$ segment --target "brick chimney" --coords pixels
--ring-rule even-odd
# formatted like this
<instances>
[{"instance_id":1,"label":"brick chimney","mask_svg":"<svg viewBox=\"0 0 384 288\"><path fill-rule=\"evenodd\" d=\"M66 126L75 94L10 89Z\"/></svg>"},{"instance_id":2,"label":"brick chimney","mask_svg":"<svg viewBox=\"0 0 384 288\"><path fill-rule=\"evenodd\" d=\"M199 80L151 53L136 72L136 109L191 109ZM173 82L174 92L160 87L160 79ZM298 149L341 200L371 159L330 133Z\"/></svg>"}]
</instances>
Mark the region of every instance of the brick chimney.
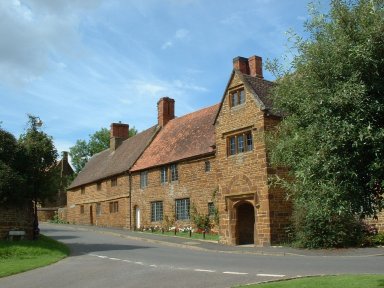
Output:
<instances>
[{"instance_id":1,"label":"brick chimney","mask_svg":"<svg viewBox=\"0 0 384 288\"><path fill-rule=\"evenodd\" d=\"M110 149L112 150L116 150L121 144L124 140L128 139L129 135L129 126L130 125L119 122L120 123L113 123L111 124L110 135Z\"/></svg>"},{"instance_id":2,"label":"brick chimney","mask_svg":"<svg viewBox=\"0 0 384 288\"><path fill-rule=\"evenodd\" d=\"M164 97L159 100L157 104L158 108L158 124L160 127L164 127L169 121L175 118L174 109L174 103L175 103L174 99L172 99L168 97Z\"/></svg>"},{"instance_id":3,"label":"brick chimney","mask_svg":"<svg viewBox=\"0 0 384 288\"><path fill-rule=\"evenodd\" d=\"M254 55L254 56L249 57L248 59L243 57L237 57L233 59L233 68L240 71L241 73L249 75L254 77L263 78L262 63L262 58L259 56Z\"/></svg>"}]
</instances>

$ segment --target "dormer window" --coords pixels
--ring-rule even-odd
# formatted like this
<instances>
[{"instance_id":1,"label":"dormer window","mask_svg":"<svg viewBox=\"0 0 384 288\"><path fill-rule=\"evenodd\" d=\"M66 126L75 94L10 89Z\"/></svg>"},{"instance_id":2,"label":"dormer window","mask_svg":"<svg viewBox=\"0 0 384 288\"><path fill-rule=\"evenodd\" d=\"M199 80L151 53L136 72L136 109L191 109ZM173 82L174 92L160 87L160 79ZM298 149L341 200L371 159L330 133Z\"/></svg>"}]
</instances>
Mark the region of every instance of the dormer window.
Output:
<instances>
[{"instance_id":1,"label":"dormer window","mask_svg":"<svg viewBox=\"0 0 384 288\"><path fill-rule=\"evenodd\" d=\"M230 93L230 106L233 107L240 105L245 103L245 92L243 88L242 88L235 90L231 92Z\"/></svg>"}]
</instances>

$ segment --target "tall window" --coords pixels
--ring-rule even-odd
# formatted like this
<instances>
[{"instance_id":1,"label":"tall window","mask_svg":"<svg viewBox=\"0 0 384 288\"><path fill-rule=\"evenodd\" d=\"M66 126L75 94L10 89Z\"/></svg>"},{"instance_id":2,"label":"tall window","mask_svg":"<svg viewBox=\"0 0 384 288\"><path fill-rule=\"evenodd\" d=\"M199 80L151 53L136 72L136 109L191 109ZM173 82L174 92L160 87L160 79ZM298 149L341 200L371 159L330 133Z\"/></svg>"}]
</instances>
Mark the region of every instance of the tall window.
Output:
<instances>
[{"instance_id":1,"label":"tall window","mask_svg":"<svg viewBox=\"0 0 384 288\"><path fill-rule=\"evenodd\" d=\"M210 217L214 217L215 215L215 206L213 202L209 202L208 205L208 216Z\"/></svg>"},{"instance_id":2,"label":"tall window","mask_svg":"<svg viewBox=\"0 0 384 288\"><path fill-rule=\"evenodd\" d=\"M148 172L146 171L144 171L140 173L140 188L143 189L148 186Z\"/></svg>"},{"instance_id":3,"label":"tall window","mask_svg":"<svg viewBox=\"0 0 384 288\"><path fill-rule=\"evenodd\" d=\"M160 180L162 184L168 182L168 168L167 166L163 166L160 171Z\"/></svg>"},{"instance_id":4,"label":"tall window","mask_svg":"<svg viewBox=\"0 0 384 288\"><path fill-rule=\"evenodd\" d=\"M97 191L100 191L102 186L101 187L102 183L103 182L97 182Z\"/></svg>"},{"instance_id":5,"label":"tall window","mask_svg":"<svg viewBox=\"0 0 384 288\"><path fill-rule=\"evenodd\" d=\"M161 201L154 201L156 202L151 202L151 220L152 222L161 221L163 220L163 202Z\"/></svg>"},{"instance_id":6,"label":"tall window","mask_svg":"<svg viewBox=\"0 0 384 288\"><path fill-rule=\"evenodd\" d=\"M109 209L110 213L117 213L119 209L118 201L112 201L114 202L109 202Z\"/></svg>"},{"instance_id":7,"label":"tall window","mask_svg":"<svg viewBox=\"0 0 384 288\"><path fill-rule=\"evenodd\" d=\"M170 166L171 174L171 181L177 181L178 179L178 169L177 164L173 164Z\"/></svg>"},{"instance_id":8,"label":"tall window","mask_svg":"<svg viewBox=\"0 0 384 288\"><path fill-rule=\"evenodd\" d=\"M230 106L232 107L236 107L234 106L240 105L244 103L245 103L245 93L243 88L237 90L236 91L230 92Z\"/></svg>"},{"instance_id":9,"label":"tall window","mask_svg":"<svg viewBox=\"0 0 384 288\"><path fill-rule=\"evenodd\" d=\"M84 214L84 205L80 205L80 214Z\"/></svg>"},{"instance_id":10,"label":"tall window","mask_svg":"<svg viewBox=\"0 0 384 288\"><path fill-rule=\"evenodd\" d=\"M81 194L85 194L85 186L82 186L81 189Z\"/></svg>"},{"instance_id":11,"label":"tall window","mask_svg":"<svg viewBox=\"0 0 384 288\"><path fill-rule=\"evenodd\" d=\"M207 172L211 171L211 165L210 161L205 161L205 172Z\"/></svg>"},{"instance_id":12,"label":"tall window","mask_svg":"<svg viewBox=\"0 0 384 288\"><path fill-rule=\"evenodd\" d=\"M111 180L111 187L117 186L117 177L112 177L114 178L111 178L110 182Z\"/></svg>"},{"instance_id":13,"label":"tall window","mask_svg":"<svg viewBox=\"0 0 384 288\"><path fill-rule=\"evenodd\" d=\"M236 135L229 136L227 139L227 154L229 155L233 155L253 150L253 140L251 131L247 131Z\"/></svg>"},{"instance_id":14,"label":"tall window","mask_svg":"<svg viewBox=\"0 0 384 288\"><path fill-rule=\"evenodd\" d=\"M190 199L188 198L184 198L186 199L179 199L175 200L176 216L176 220L186 220L190 218Z\"/></svg>"},{"instance_id":15,"label":"tall window","mask_svg":"<svg viewBox=\"0 0 384 288\"><path fill-rule=\"evenodd\" d=\"M96 203L96 215L101 215L101 203Z\"/></svg>"}]
</instances>

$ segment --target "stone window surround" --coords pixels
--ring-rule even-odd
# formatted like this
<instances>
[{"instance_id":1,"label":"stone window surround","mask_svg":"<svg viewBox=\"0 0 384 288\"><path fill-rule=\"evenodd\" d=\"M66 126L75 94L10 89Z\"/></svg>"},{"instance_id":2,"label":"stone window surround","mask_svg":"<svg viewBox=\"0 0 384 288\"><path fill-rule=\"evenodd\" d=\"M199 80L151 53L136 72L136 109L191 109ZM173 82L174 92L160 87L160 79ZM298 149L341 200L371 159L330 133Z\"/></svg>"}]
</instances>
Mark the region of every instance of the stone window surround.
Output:
<instances>
[{"instance_id":1,"label":"stone window surround","mask_svg":"<svg viewBox=\"0 0 384 288\"><path fill-rule=\"evenodd\" d=\"M181 199L175 199L175 212L176 220L189 220L190 218L190 198L183 198Z\"/></svg>"},{"instance_id":2,"label":"stone window surround","mask_svg":"<svg viewBox=\"0 0 384 288\"><path fill-rule=\"evenodd\" d=\"M160 169L160 183L163 184L167 183L168 181L168 167L166 166L162 166Z\"/></svg>"},{"instance_id":3,"label":"stone window surround","mask_svg":"<svg viewBox=\"0 0 384 288\"><path fill-rule=\"evenodd\" d=\"M112 213L117 213L119 210L119 201L111 201L113 202L109 202L109 212Z\"/></svg>"},{"instance_id":4,"label":"stone window surround","mask_svg":"<svg viewBox=\"0 0 384 288\"><path fill-rule=\"evenodd\" d=\"M249 152L253 150L253 138L252 131L250 130L245 130L245 131L235 134L228 135L226 140L227 144L227 156L232 156L237 154Z\"/></svg>"},{"instance_id":5,"label":"stone window surround","mask_svg":"<svg viewBox=\"0 0 384 288\"><path fill-rule=\"evenodd\" d=\"M117 186L117 177L112 177L110 181L111 187L113 187Z\"/></svg>"},{"instance_id":6,"label":"stone window surround","mask_svg":"<svg viewBox=\"0 0 384 288\"><path fill-rule=\"evenodd\" d=\"M229 107L232 108L245 104L246 94L243 86L239 86L241 87L236 87L230 90L229 93Z\"/></svg>"},{"instance_id":7,"label":"stone window surround","mask_svg":"<svg viewBox=\"0 0 384 288\"><path fill-rule=\"evenodd\" d=\"M148 185L148 171L143 171L141 172L140 173L140 188L143 189L147 187Z\"/></svg>"},{"instance_id":8,"label":"stone window surround","mask_svg":"<svg viewBox=\"0 0 384 288\"><path fill-rule=\"evenodd\" d=\"M154 201L152 202L151 203L151 222L163 221L163 201Z\"/></svg>"},{"instance_id":9,"label":"stone window surround","mask_svg":"<svg viewBox=\"0 0 384 288\"><path fill-rule=\"evenodd\" d=\"M170 166L171 182L177 181L178 179L178 168L177 164L171 164Z\"/></svg>"}]
</instances>

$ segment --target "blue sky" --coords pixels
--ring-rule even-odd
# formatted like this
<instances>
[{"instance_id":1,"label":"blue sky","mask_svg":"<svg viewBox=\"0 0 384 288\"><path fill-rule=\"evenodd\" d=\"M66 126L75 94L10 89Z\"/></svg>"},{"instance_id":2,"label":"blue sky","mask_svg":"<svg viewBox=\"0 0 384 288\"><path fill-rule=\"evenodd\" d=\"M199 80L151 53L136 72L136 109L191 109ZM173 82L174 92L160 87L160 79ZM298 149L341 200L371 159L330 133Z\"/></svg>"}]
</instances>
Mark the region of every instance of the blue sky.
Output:
<instances>
[{"instance_id":1,"label":"blue sky","mask_svg":"<svg viewBox=\"0 0 384 288\"><path fill-rule=\"evenodd\" d=\"M287 31L291 28L300 34L303 34L303 24L307 17L307 0L250 0L244 1L216 0L212 1L196 0L85 0L78 1L59 0L9 0L0 2L0 126L18 137L26 128L27 114L39 116L44 123L43 130L53 137L58 151L68 150L79 139L88 139L88 135L115 122L121 121L135 127L140 131L157 123L156 102L164 95L176 100L176 115L180 116L219 102L231 72L233 57L258 55L266 59L282 59L287 52ZM273 76L264 70L265 79L273 80ZM324 5L329 1L320 1Z\"/></svg>"}]
</instances>

